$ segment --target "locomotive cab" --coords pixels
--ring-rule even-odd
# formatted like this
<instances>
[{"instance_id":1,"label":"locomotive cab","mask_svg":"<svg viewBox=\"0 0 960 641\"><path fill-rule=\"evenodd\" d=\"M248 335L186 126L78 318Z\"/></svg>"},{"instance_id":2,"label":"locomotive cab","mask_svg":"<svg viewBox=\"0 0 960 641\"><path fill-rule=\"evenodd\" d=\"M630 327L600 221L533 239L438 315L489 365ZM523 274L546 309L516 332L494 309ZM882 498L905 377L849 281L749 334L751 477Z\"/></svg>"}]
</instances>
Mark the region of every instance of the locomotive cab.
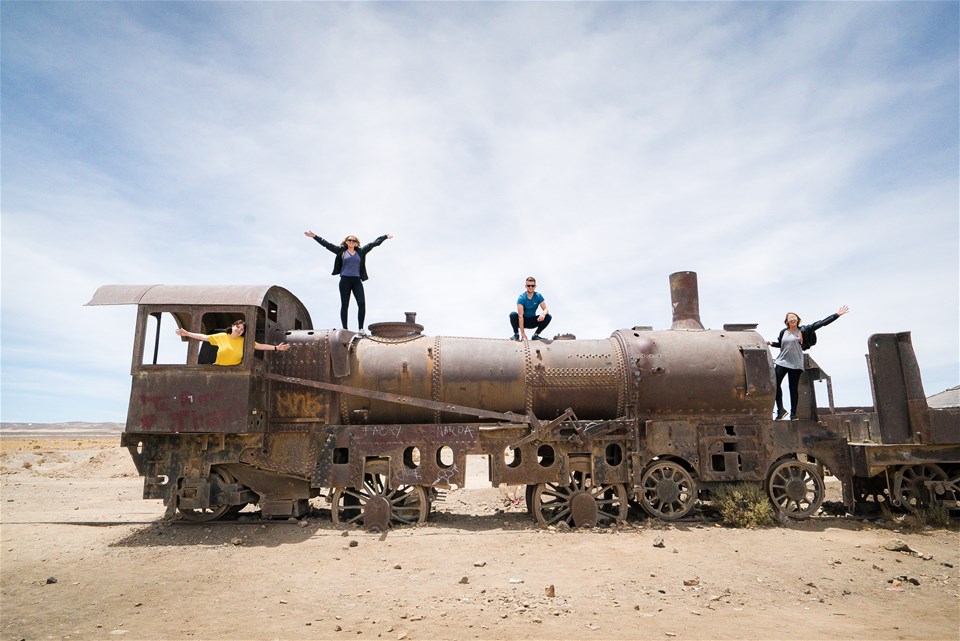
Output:
<instances>
[{"instance_id":1,"label":"locomotive cab","mask_svg":"<svg viewBox=\"0 0 960 641\"><path fill-rule=\"evenodd\" d=\"M248 503L260 502L281 515L303 509L305 489L301 484L281 476L253 491L241 477L252 468L239 462L243 453L262 447L269 411L269 384L265 376L275 352L255 351L254 342L278 344L289 330L311 330L311 317L301 302L288 290L274 286L132 286L110 285L99 288L88 305L138 305L131 369L132 380L127 420L120 444L127 447L140 474L144 477L144 498L163 498L170 515L176 510L191 520L210 520L241 509ZM207 335L218 333L242 318L246 326L241 363L229 366L215 365L216 349L207 342L182 338L175 333L176 328Z\"/></svg>"},{"instance_id":2,"label":"locomotive cab","mask_svg":"<svg viewBox=\"0 0 960 641\"><path fill-rule=\"evenodd\" d=\"M287 330L312 329L310 316L303 304L290 292L280 287L234 286L108 286L100 287L88 305L136 304L138 309L131 369L132 385L125 433L247 433L263 431L267 405L266 381L261 377L267 369L266 360L273 354L254 350L254 342L279 343ZM177 328L208 335L228 330L234 320L245 320L246 328L242 362L231 366L215 366L216 347L206 342L182 338L173 332Z\"/></svg>"}]
</instances>

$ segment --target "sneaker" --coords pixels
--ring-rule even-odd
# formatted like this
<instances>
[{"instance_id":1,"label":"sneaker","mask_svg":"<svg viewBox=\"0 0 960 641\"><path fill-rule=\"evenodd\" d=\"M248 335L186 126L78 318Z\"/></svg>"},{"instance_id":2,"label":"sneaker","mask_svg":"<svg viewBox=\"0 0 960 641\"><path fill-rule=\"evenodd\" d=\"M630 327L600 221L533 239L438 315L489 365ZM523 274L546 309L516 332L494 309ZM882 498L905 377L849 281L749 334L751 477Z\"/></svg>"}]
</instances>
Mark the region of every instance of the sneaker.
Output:
<instances>
[{"instance_id":1,"label":"sneaker","mask_svg":"<svg viewBox=\"0 0 960 641\"><path fill-rule=\"evenodd\" d=\"M791 413L790 416L790 420L797 420L797 415L793 413Z\"/></svg>"},{"instance_id":2,"label":"sneaker","mask_svg":"<svg viewBox=\"0 0 960 641\"><path fill-rule=\"evenodd\" d=\"M534 334L534 337L533 335L532 340L545 340L538 334Z\"/></svg>"},{"instance_id":3,"label":"sneaker","mask_svg":"<svg viewBox=\"0 0 960 641\"><path fill-rule=\"evenodd\" d=\"M776 414L776 416L775 420L780 420L785 417L787 413L786 410L778 410Z\"/></svg>"},{"instance_id":4,"label":"sneaker","mask_svg":"<svg viewBox=\"0 0 960 641\"><path fill-rule=\"evenodd\" d=\"M514 334L511 339L511 340L515 341L519 341L520 339L519 334Z\"/></svg>"}]
</instances>

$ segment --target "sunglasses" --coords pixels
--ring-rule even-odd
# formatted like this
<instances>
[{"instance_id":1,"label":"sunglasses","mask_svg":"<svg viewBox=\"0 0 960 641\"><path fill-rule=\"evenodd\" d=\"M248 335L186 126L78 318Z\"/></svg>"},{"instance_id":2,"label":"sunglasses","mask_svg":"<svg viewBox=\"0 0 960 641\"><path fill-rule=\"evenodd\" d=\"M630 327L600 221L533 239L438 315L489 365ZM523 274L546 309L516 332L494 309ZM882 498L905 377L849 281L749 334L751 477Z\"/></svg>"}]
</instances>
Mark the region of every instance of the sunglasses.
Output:
<instances>
[{"instance_id":1,"label":"sunglasses","mask_svg":"<svg viewBox=\"0 0 960 641\"><path fill-rule=\"evenodd\" d=\"M352 242L357 243L358 241L358 240L353 238L350 238L346 239L346 242Z\"/></svg>"},{"instance_id":2,"label":"sunglasses","mask_svg":"<svg viewBox=\"0 0 960 641\"><path fill-rule=\"evenodd\" d=\"M537 286L534 284L527 284L526 287L529 288L534 288Z\"/></svg>"}]
</instances>

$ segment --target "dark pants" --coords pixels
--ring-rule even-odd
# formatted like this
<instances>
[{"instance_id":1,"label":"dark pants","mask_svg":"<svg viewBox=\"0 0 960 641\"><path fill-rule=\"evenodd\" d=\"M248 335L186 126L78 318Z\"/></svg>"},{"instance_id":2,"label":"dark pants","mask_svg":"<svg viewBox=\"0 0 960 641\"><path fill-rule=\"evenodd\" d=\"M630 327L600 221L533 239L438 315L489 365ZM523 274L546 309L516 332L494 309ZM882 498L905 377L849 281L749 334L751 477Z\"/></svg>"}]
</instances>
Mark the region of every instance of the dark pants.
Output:
<instances>
[{"instance_id":1,"label":"dark pants","mask_svg":"<svg viewBox=\"0 0 960 641\"><path fill-rule=\"evenodd\" d=\"M538 321L538 316L524 316L523 319L524 328L529 329L536 328L535 335L539 335L543 329L547 327L552 319L551 314L546 314L543 321ZM516 312L511 312L510 319L514 334L519 334L519 314Z\"/></svg>"},{"instance_id":2,"label":"dark pants","mask_svg":"<svg viewBox=\"0 0 960 641\"><path fill-rule=\"evenodd\" d=\"M799 387L799 381L803 370L787 368L777 365L775 366L776 380L776 404L778 412L783 414L784 410L781 385L785 376L788 376L788 383L791 405L790 418L796 418L797 414L797 406Z\"/></svg>"},{"instance_id":3,"label":"dark pants","mask_svg":"<svg viewBox=\"0 0 960 641\"><path fill-rule=\"evenodd\" d=\"M347 329L348 325L347 321L350 295L352 293L357 302L358 308L358 317L359 329L362 330L364 326L365 314L365 296L362 281L360 277L348 276L341 276L339 287L341 301L340 316L343 329Z\"/></svg>"}]
</instances>

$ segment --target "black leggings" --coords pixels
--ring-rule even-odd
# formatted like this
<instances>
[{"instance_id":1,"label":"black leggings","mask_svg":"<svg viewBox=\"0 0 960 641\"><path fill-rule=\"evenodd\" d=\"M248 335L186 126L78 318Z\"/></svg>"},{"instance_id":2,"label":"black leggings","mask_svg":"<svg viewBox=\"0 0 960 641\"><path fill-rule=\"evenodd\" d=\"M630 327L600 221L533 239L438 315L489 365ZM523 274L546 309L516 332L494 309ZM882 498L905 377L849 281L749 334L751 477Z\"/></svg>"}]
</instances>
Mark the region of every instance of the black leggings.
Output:
<instances>
[{"instance_id":1,"label":"black leggings","mask_svg":"<svg viewBox=\"0 0 960 641\"><path fill-rule=\"evenodd\" d=\"M343 329L347 329L348 325L348 311L351 291L357 301L358 309L358 317L359 329L363 331L365 316L365 297L363 285L361 278L357 276L341 276L339 286L341 301L340 316Z\"/></svg>"},{"instance_id":2,"label":"black leggings","mask_svg":"<svg viewBox=\"0 0 960 641\"><path fill-rule=\"evenodd\" d=\"M781 384L785 376L788 376L788 383L791 405L791 409L790 414L792 419L796 417L799 386L799 380L803 370L788 368L778 365L775 366L776 380L776 404L778 412L784 412Z\"/></svg>"}]
</instances>

